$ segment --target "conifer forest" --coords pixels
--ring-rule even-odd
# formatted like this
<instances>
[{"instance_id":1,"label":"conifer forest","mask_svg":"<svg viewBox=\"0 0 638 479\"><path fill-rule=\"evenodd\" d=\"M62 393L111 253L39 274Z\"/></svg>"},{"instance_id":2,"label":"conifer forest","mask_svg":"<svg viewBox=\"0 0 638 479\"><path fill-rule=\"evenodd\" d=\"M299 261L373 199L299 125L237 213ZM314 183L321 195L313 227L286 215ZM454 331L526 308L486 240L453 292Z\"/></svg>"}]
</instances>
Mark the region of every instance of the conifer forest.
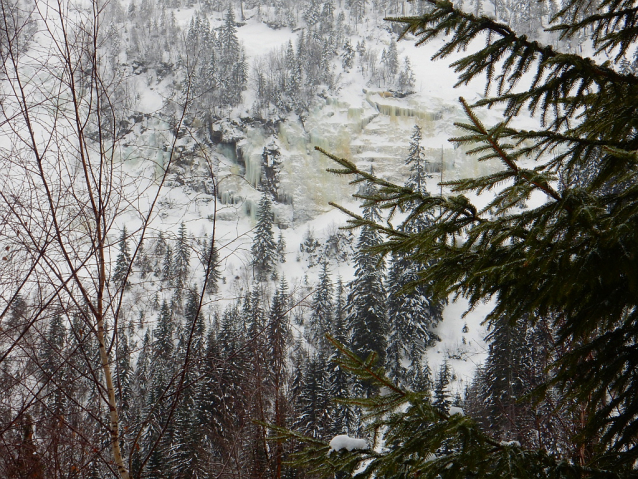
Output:
<instances>
[{"instance_id":1,"label":"conifer forest","mask_svg":"<svg viewBox=\"0 0 638 479\"><path fill-rule=\"evenodd\" d=\"M638 2L630 0L0 0L0 479L297 479L638 478Z\"/></svg>"}]
</instances>

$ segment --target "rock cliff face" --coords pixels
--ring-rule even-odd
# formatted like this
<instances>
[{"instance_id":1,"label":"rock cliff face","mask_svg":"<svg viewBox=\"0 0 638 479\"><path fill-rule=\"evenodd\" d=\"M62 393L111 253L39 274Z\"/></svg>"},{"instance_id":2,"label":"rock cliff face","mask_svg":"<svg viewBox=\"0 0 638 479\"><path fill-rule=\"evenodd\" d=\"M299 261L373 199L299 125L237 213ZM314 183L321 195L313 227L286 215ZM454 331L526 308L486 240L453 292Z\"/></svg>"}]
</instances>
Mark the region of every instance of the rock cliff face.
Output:
<instances>
[{"instance_id":1,"label":"rock cliff face","mask_svg":"<svg viewBox=\"0 0 638 479\"><path fill-rule=\"evenodd\" d=\"M268 125L249 119L238 120L230 129L227 123L220 122L214 126L218 142L209 147L211 156L218 158L218 174L226 179L220 183L219 198L225 203L237 203L240 199L255 202L259 196L255 188L271 189L281 212L280 221L297 224L310 220L327 210L329 201L344 202L353 192L347 181L325 171L335 165L313 148L318 146L336 155L352 159L362 166L369 167L383 177L401 183L407 178L407 169L404 164L413 127L417 123L423 130L425 151L430 163L433 189L441 178L447 180L480 173L475 162L468 161L463 150L456 148L446 140L457 132L453 122L463 120L460 108L455 104L432 98L395 97L391 92L363 90L360 96L346 101L339 99L328 99L316 106L303 123L294 117ZM481 170L492 169L498 166L489 162L478 166ZM243 179L229 177L238 173Z\"/></svg>"},{"instance_id":2,"label":"rock cliff face","mask_svg":"<svg viewBox=\"0 0 638 479\"><path fill-rule=\"evenodd\" d=\"M183 208L182 200L205 206L215 199L225 207L221 217L231 220L253 215L262 190L271 191L278 223L284 226L299 226L330 210L329 202L348 202L353 192L346 180L324 171L334 164L315 150L315 146L352 160L386 178L402 184L407 177L406 158L411 133L416 123L422 128L424 150L430 162L431 189L438 188L438 182L477 174L496 165L468 161L447 139L457 133L453 122L465 120L456 98L459 93L471 99L477 96L473 88L464 86L457 91L449 92L457 77L443 64L429 60L435 50L429 46L417 49L411 40L397 42L397 27L382 20L383 16L372 7L363 21L341 4L317 25L302 7L293 23L270 21L284 14L257 2L238 13L233 24L225 10L189 4L178 8L167 7L164 13L145 3L144 9L125 12L116 8L110 15L129 32L109 52L114 76L123 76L117 95L121 116L118 127L122 142L119 155L137 173L148 178L160 178L171 155L175 155L163 209ZM231 39L237 50L234 58L225 58L222 37ZM238 61L245 69L242 82L226 74ZM184 100L190 94L186 117L180 120ZM147 25L156 15L159 30ZM152 32L150 37L138 38L141 31ZM233 98L222 98L224 91Z\"/></svg>"},{"instance_id":3,"label":"rock cliff face","mask_svg":"<svg viewBox=\"0 0 638 479\"><path fill-rule=\"evenodd\" d=\"M283 226L298 226L331 209L329 202L347 202L353 191L347 180L325 171L335 165L313 148L318 146L336 155L348 158L390 180L401 183L407 178L407 167L403 164L408 152L409 139L415 123L422 127L423 143L432 176L429 187L438 189L439 181L474 175L499 166L489 162L479 164L466 158L465 152L446 140L457 132L454 122L463 120L462 111L456 102L420 95L404 95L385 90L362 89L345 97L319 98L307 116L302 119L292 114L274 122L249 117L204 121L190 118L186 132L176 141L175 152L178 156L171 173L169 186L183 188L198 195L198 201L208 203L216 196L221 204L236 206L224 212L222 218L247 215L254 217L255 206L263 189L270 191L275 202L277 222ZM137 143L148 145L143 151L124 148L127 161L137 164L142 157L153 160L156 169L161 170L168 157L170 135L162 134L160 122L141 115L130 119L129 134L137 136Z\"/></svg>"}]
</instances>

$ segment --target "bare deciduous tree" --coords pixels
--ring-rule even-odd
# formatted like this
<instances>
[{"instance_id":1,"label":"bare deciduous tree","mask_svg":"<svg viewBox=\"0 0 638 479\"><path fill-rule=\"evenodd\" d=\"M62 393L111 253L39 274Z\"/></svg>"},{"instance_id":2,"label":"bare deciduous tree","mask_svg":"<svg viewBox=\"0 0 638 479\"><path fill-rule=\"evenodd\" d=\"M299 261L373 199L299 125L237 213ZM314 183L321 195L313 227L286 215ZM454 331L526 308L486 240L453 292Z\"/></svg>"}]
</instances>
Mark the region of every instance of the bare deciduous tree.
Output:
<instances>
[{"instance_id":1,"label":"bare deciduous tree","mask_svg":"<svg viewBox=\"0 0 638 479\"><path fill-rule=\"evenodd\" d=\"M0 162L3 173L0 185L0 229L3 254L0 264L0 370L4 384L0 407L0 447L5 454L2 466L7 476L26 477L32 469L39 475L45 461L52 477L84 477L98 464L124 479L131 477L129 456L136 443L126 444L121 433L118 382L113 368L126 280L116 287L110 282L111 266L116 250L114 229L122 224L122 214L136 227L129 237L135 238L134 259L152 221L161 190L174 160L173 148L188 106L188 92L177 106L177 119L167 132L168 161L151 169L162 174L130 177L120 155L117 128L122 111L112 99L118 82L101 53L103 4L97 0L88 3L47 0L32 0L26 9L22 3L2 2L0 7L2 71L1 93ZM34 425L46 434L47 442L36 447L33 441L32 411L44 419ZM178 393L172 400L174 409L188 364L188 352L180 375L173 379ZM31 452L32 464L21 459L27 450ZM132 261L124 278L130 277Z\"/></svg>"}]
</instances>

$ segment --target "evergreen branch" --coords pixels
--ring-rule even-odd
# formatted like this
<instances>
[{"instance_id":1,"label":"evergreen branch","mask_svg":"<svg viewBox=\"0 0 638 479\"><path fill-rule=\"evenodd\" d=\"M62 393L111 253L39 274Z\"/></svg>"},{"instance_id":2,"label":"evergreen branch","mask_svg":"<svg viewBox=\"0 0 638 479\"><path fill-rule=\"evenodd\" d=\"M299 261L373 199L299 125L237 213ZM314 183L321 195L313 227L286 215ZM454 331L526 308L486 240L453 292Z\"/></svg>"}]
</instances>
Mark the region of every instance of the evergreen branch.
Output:
<instances>
[{"instance_id":1,"label":"evergreen branch","mask_svg":"<svg viewBox=\"0 0 638 479\"><path fill-rule=\"evenodd\" d=\"M355 194L354 196L374 204L380 204L382 208L387 209L411 207L411 212L403 222L400 229L393 227L388 223L387 227L365 218L338 204L332 202L328 203L343 212L350 217L348 228L352 229L364 226L368 226L382 232L389 237L408 239L408 235L404 230L406 225L428 211L445 211L455 215L460 214L465 215L467 221L483 221L477 215L477 210L466 198L462 200L458 197L445 198L421 193L408 188L381 179L372 174L359 169L354 163L346 159L340 158L327 152L318 146L314 148L346 168L342 170L326 170L341 174L354 175L360 177L350 183L357 183L361 181L367 181L381 187L378 195ZM415 203L419 205L412 208ZM382 252L383 248L376 252Z\"/></svg>"},{"instance_id":2,"label":"evergreen branch","mask_svg":"<svg viewBox=\"0 0 638 479\"><path fill-rule=\"evenodd\" d=\"M547 31L556 31L561 32L561 39L570 38L591 27L590 37L593 41L598 53L620 47L615 61L624 56L636 35L635 26L638 14L638 9L630 2L625 2L626 8L618 8L617 2L613 6L607 1L607 12L588 15L581 20L556 25L547 29ZM572 4L567 6L555 16L553 21L566 16Z\"/></svg>"},{"instance_id":3,"label":"evergreen branch","mask_svg":"<svg viewBox=\"0 0 638 479\"><path fill-rule=\"evenodd\" d=\"M562 143L575 143L591 147L620 147L622 143L618 142L605 140L603 139L585 138L573 135L569 132L558 132L550 130L517 130L509 128L505 128L504 134L511 137L516 138L520 141L532 139L541 139L553 142L557 144Z\"/></svg>"},{"instance_id":4,"label":"evergreen branch","mask_svg":"<svg viewBox=\"0 0 638 479\"><path fill-rule=\"evenodd\" d=\"M324 477L332 477L340 471L354 478L371 479L375 477L409 477L462 479L468 477L482 477L492 479L507 477L542 477L559 479L590 477L617 479L632 477L605 469L579 465L540 450L527 450L515 441L509 442L497 441L484 432L473 419L459 414L450 415L434 407L426 394L406 392L395 386L382 374L372 370L370 360L363 361L330 336L326 336L353 366L352 371L363 380L372 377L377 385L392 386L392 394L363 399L347 400L348 404L358 404L368 410L367 417L372 420L365 428L371 431L383 431L384 448L379 452L370 448L334 451L326 442L277 426L261 422L255 422L270 429L274 434L267 439L273 441L297 440L307 446L294 454L288 464L305 468Z\"/></svg>"},{"instance_id":5,"label":"evergreen branch","mask_svg":"<svg viewBox=\"0 0 638 479\"><path fill-rule=\"evenodd\" d=\"M461 96L460 101L466 113L472 122L474 126L482 136L483 141L488 142L491 147L502 161L509 168L519 176L533 184L544 193L557 201L562 201L561 197L548 183L541 180L539 182L539 177L525 170L521 170L511 158L507 154L501 145L499 145L495 134L499 129L489 131L485 128L464 99ZM566 208L569 212L570 207L566 204ZM449 141L460 141L454 138Z\"/></svg>"},{"instance_id":6,"label":"evergreen branch","mask_svg":"<svg viewBox=\"0 0 638 479\"><path fill-rule=\"evenodd\" d=\"M252 423L268 429L277 434L269 436L266 440L280 442L284 442L293 439L297 440L303 443L325 449L330 447L323 441L313 437L304 435L298 432L266 422L256 420L252 420Z\"/></svg>"},{"instance_id":7,"label":"evergreen branch","mask_svg":"<svg viewBox=\"0 0 638 479\"><path fill-rule=\"evenodd\" d=\"M333 345L338 350L354 363L357 363L362 366L364 371L379 384L389 389L402 397L405 397L406 393L395 385L384 375L379 374L370 367L370 364L374 361L370 360L362 361L359 357L347 348L330 334L326 334L326 337Z\"/></svg>"},{"instance_id":8,"label":"evergreen branch","mask_svg":"<svg viewBox=\"0 0 638 479\"><path fill-rule=\"evenodd\" d=\"M368 220L357 214L333 202L329 202L329 205L334 207L340 210L352 218L347 220L350 226L346 228L354 229L363 226L369 226L381 231L387 234L393 236L406 237L408 235L394 228L386 227L378 224L371 220Z\"/></svg>"},{"instance_id":9,"label":"evergreen branch","mask_svg":"<svg viewBox=\"0 0 638 479\"><path fill-rule=\"evenodd\" d=\"M623 159L634 164L638 164L638 150L629 151L622 149L608 146L604 146L603 150L607 152L614 157Z\"/></svg>"},{"instance_id":10,"label":"evergreen branch","mask_svg":"<svg viewBox=\"0 0 638 479\"><path fill-rule=\"evenodd\" d=\"M497 82L497 96L479 101L477 105L489 105L507 101L506 116L514 116L526 103L533 114L538 108L542 110L541 119L544 123L548 113L553 112L554 118L552 128L557 130L567 124L569 119L582 114L583 121L599 127L601 135L610 138L617 138L630 131L634 125L636 116L632 105L623 115L626 121L620 121L612 103L607 96L596 95L599 91L615 90L613 98L637 96L638 79L634 75L619 73L606 64L599 65L590 58L583 58L577 55L560 53L552 48L518 35L509 27L485 16L478 17L455 8L449 0L426 0L435 8L420 17L389 18L389 20L405 24L404 36L409 33L420 37L416 44L426 42L439 35L451 36L432 59L445 57L456 51L464 51L471 41L481 35L488 34L488 45L473 54L467 55L452 64L459 75L459 84L466 84L482 73L486 78L485 95L489 93L492 83ZM514 88L525 73L536 64L536 70L531 86L520 92L515 92ZM502 73L494 79L494 65L502 61L499 68ZM579 87L575 95L569 96L574 84ZM614 128L600 128L602 123L614 124Z\"/></svg>"},{"instance_id":11,"label":"evergreen branch","mask_svg":"<svg viewBox=\"0 0 638 479\"><path fill-rule=\"evenodd\" d=\"M404 190L407 188L400 187L392 183L379 178L373 174L360 170L355 164L348 160L343 158L340 158L328 152L321 147L315 146L315 149L326 156L344 167L344 170L326 169L330 172L341 175L356 175L360 177L359 179L353 181L353 182L368 181L373 184L395 190Z\"/></svg>"},{"instance_id":12,"label":"evergreen branch","mask_svg":"<svg viewBox=\"0 0 638 479\"><path fill-rule=\"evenodd\" d=\"M543 61L553 58L559 57L565 65L584 66L588 74L602 82L613 81L638 85L638 78L632 75L622 75L606 65L597 65L593 60L589 59L583 65L582 58L575 55L566 55L558 52L548 45L542 45L538 42L527 40L527 36L520 36L508 26L498 22L487 16L476 16L458 9L448 0L424 0L435 8L421 17L389 17L384 20L406 24L402 37L410 33L420 38L416 45L424 43L441 34L447 35L454 33L451 39L435 55L433 59L445 57L455 51L462 51L474 38L483 33L490 32L498 35L509 43L508 48L516 52L523 58L538 54ZM488 55L499 56L496 50L488 48ZM482 68L488 67L488 62Z\"/></svg>"}]
</instances>

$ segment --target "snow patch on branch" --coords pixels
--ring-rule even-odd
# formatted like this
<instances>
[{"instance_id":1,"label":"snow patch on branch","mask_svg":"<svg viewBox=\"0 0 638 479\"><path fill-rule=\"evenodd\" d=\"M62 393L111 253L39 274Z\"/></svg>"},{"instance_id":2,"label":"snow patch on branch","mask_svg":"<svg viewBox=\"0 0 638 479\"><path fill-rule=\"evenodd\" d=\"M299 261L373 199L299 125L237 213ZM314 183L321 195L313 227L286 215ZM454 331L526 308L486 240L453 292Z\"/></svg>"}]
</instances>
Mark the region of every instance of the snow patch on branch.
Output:
<instances>
[{"instance_id":1,"label":"snow patch on branch","mask_svg":"<svg viewBox=\"0 0 638 479\"><path fill-rule=\"evenodd\" d=\"M350 437L347 435L337 435L329 442L330 448L329 454L333 451L340 451L344 449L348 451L357 450L363 450L368 448L368 444L366 440L362 439L354 438Z\"/></svg>"},{"instance_id":2,"label":"snow patch on branch","mask_svg":"<svg viewBox=\"0 0 638 479\"><path fill-rule=\"evenodd\" d=\"M519 441L514 440L512 441L501 441L500 444L501 446L508 447L521 447L521 445Z\"/></svg>"}]
</instances>

